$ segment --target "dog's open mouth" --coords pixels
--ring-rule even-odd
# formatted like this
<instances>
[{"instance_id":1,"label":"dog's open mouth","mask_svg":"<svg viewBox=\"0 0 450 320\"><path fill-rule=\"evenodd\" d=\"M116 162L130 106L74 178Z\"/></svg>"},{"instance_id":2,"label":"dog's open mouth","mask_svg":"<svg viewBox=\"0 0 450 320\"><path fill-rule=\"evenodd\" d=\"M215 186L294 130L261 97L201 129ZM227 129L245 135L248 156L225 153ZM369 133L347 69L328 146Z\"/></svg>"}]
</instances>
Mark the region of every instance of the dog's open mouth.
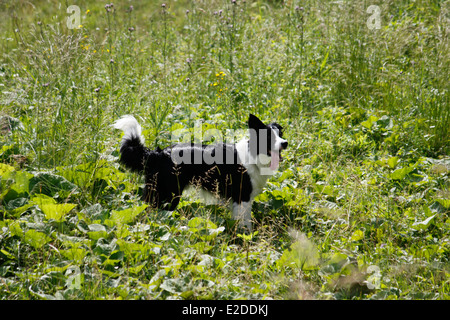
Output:
<instances>
[{"instance_id":1,"label":"dog's open mouth","mask_svg":"<svg viewBox=\"0 0 450 320\"><path fill-rule=\"evenodd\" d=\"M276 150L273 151L269 150L269 154L271 158L270 168L271 170L275 170L278 168L279 164L279 163L283 161L283 157L281 155L281 150Z\"/></svg>"}]
</instances>

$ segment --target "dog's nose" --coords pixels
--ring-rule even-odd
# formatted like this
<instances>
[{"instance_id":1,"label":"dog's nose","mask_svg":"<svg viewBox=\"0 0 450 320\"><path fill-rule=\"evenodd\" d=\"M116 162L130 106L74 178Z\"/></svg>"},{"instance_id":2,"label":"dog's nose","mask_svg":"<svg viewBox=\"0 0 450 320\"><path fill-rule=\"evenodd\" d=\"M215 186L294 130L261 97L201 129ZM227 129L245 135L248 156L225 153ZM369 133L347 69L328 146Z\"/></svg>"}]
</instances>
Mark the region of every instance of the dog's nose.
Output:
<instances>
[{"instance_id":1,"label":"dog's nose","mask_svg":"<svg viewBox=\"0 0 450 320\"><path fill-rule=\"evenodd\" d=\"M282 149L286 149L288 145L288 142L286 141L282 142L281 145Z\"/></svg>"}]
</instances>

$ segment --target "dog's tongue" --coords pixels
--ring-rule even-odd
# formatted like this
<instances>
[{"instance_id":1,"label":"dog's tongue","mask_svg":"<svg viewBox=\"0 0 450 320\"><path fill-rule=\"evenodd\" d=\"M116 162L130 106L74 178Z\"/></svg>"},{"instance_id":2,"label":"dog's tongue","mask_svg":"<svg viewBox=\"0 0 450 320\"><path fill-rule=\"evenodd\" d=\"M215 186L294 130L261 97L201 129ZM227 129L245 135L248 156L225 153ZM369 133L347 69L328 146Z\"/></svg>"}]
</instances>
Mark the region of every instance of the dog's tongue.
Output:
<instances>
[{"instance_id":1,"label":"dog's tongue","mask_svg":"<svg viewBox=\"0 0 450 320\"><path fill-rule=\"evenodd\" d=\"M271 160L270 169L274 171L275 170L278 168L279 164L279 158L280 160L279 152L273 151L271 153Z\"/></svg>"}]
</instances>

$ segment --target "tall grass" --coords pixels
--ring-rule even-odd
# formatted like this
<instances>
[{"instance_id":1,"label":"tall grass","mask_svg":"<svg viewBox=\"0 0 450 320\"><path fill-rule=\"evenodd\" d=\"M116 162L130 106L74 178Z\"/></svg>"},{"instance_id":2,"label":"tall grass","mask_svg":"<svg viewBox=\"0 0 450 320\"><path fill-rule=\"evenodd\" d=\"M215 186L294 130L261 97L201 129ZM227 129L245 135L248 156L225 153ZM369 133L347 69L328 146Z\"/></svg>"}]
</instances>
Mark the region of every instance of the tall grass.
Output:
<instances>
[{"instance_id":1,"label":"tall grass","mask_svg":"<svg viewBox=\"0 0 450 320\"><path fill-rule=\"evenodd\" d=\"M76 131L100 130L94 143L103 143L105 125L120 114L131 112L154 116L161 113L151 111L155 106L164 105L167 115L175 105L189 105L195 102L209 106L241 122L249 108L261 113L268 109L280 110L279 106L285 107L290 117L330 105L388 112L404 121L415 119L412 141L432 155L448 153L449 117L447 78L448 62L447 5L440 2L383 1L380 5L381 29L370 30L366 24L369 17L366 2L323 2L317 1L274 3L214 1L206 2L198 1L186 5L177 2L141 4L131 7L120 4L105 9L104 4L85 2L79 4L82 14L82 28L69 30L65 24L67 15L64 4L49 18L45 2L22 6L19 2L3 2L3 65L4 92L13 96L21 96L26 103L3 103L4 114L23 112L34 121L32 141L43 141L44 132L48 142L45 146L33 146L38 164L50 165L61 162L63 158L75 160L82 152L70 146L83 146L90 142ZM227 78L221 86L212 86L217 71L225 71ZM155 128L154 136L164 129L157 119L150 122ZM74 151L68 158L67 149Z\"/></svg>"}]
</instances>

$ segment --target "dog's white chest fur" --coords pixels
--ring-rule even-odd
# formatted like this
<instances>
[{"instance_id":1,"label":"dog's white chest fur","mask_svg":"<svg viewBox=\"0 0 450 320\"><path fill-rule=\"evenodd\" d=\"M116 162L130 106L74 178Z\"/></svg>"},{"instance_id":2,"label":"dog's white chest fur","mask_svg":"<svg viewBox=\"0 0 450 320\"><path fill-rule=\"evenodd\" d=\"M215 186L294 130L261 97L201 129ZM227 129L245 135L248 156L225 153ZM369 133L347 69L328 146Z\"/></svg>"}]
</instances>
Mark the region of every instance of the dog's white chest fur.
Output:
<instances>
[{"instance_id":1,"label":"dog's white chest fur","mask_svg":"<svg viewBox=\"0 0 450 320\"><path fill-rule=\"evenodd\" d=\"M236 149L240 160L242 164L246 169L248 174L249 174L252 186L252 192L250 198L252 199L262 192L262 190L266 183L270 175L265 175L261 174L261 163L260 159L251 158L249 151L248 143L248 139L243 139L236 144Z\"/></svg>"}]
</instances>

